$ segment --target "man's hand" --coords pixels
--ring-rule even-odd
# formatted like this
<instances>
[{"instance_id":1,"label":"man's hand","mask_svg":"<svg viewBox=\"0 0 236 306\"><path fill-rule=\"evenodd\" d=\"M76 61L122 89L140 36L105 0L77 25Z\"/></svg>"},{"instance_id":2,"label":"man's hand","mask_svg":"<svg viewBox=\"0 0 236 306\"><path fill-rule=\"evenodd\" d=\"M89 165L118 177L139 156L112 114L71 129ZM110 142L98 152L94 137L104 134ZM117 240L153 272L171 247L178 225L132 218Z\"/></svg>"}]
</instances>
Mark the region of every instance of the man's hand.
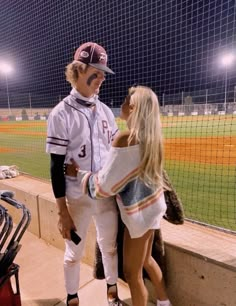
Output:
<instances>
[{"instance_id":1,"label":"man's hand","mask_svg":"<svg viewBox=\"0 0 236 306\"><path fill-rule=\"evenodd\" d=\"M56 200L58 208L58 216L59 214L58 223L58 227L59 231L64 239L66 239L71 240L71 236L70 232L71 230L75 230L76 232L76 228L67 208L66 203L65 197L61 197L63 198L57 198Z\"/></svg>"},{"instance_id":2,"label":"man's hand","mask_svg":"<svg viewBox=\"0 0 236 306\"><path fill-rule=\"evenodd\" d=\"M63 213L59 213L58 226L59 231L64 239L72 240L71 239L71 230L77 231L76 230L76 228L72 219L68 211L64 211Z\"/></svg>"}]
</instances>

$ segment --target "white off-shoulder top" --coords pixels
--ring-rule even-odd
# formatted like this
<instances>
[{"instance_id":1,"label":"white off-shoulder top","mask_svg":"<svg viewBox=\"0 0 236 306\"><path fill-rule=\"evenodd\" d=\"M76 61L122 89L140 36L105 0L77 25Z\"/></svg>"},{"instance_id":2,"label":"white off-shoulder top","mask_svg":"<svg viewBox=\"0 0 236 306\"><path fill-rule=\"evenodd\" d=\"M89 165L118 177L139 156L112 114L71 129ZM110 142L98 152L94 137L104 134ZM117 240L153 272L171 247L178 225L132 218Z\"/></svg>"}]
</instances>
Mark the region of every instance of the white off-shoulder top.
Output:
<instances>
[{"instance_id":1,"label":"white off-shoulder top","mask_svg":"<svg viewBox=\"0 0 236 306\"><path fill-rule=\"evenodd\" d=\"M100 199L116 195L117 204L118 204L122 220L129 231L131 238L136 238L140 237L150 229L156 229L160 228L160 222L166 211L166 204L165 202L163 188L161 187L154 190L146 186L138 177L138 168L140 161L139 145L132 146L119 148L113 146L108 154L105 164L101 170L96 173L79 170L77 178L81 183L82 180L83 192L95 199Z\"/></svg>"}]
</instances>

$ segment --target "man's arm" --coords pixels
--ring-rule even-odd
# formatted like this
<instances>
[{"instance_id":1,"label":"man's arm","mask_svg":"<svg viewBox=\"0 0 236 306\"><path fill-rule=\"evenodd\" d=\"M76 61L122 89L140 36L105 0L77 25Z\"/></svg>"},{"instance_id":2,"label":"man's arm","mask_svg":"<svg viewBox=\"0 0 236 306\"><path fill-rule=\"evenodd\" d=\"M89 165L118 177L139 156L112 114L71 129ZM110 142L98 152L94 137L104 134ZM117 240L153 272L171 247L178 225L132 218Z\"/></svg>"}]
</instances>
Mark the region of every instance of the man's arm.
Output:
<instances>
[{"instance_id":1,"label":"man's arm","mask_svg":"<svg viewBox=\"0 0 236 306\"><path fill-rule=\"evenodd\" d=\"M51 156L50 169L52 187L56 200L58 211L59 218L58 223L58 227L62 237L70 240L71 239L70 232L71 229L76 230L75 226L69 213L67 208L65 195L66 193L66 188L64 172L64 167L65 155L51 154L49 155Z\"/></svg>"},{"instance_id":2,"label":"man's arm","mask_svg":"<svg viewBox=\"0 0 236 306\"><path fill-rule=\"evenodd\" d=\"M54 195L56 199L58 198L65 197L65 184L64 167L65 155L51 154L49 155L51 156L50 167L51 181L54 194Z\"/></svg>"}]
</instances>

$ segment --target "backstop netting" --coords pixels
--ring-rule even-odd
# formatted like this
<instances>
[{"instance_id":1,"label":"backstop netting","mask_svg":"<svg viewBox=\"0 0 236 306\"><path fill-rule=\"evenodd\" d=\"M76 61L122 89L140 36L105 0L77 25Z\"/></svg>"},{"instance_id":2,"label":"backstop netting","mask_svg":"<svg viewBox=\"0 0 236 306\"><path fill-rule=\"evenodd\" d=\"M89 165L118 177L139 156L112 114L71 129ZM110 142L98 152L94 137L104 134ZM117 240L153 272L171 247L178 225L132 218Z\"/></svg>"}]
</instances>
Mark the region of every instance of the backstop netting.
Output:
<instances>
[{"instance_id":1,"label":"backstop netting","mask_svg":"<svg viewBox=\"0 0 236 306\"><path fill-rule=\"evenodd\" d=\"M101 100L113 109L121 129L126 129L125 124L119 118L119 108L128 89L133 83L150 86L158 95L161 107L163 128L165 143L165 168L184 205L186 218L236 232L236 197L235 193L236 169L236 64L235 1L223 0L214 1L170 0L93 1L89 0L41 1L17 0L19 1L2 1L0 13L0 136L1 140L0 153L1 165L17 165L21 171L39 177L49 179L49 159L45 152L46 120L52 108L70 92L70 86L65 80L64 71L67 64L72 61L74 52L81 43L88 41L94 41L104 46L108 53L108 65L116 72L115 76L107 76L100 93ZM3 62L12 65L11 73L3 69Z\"/></svg>"}]
</instances>

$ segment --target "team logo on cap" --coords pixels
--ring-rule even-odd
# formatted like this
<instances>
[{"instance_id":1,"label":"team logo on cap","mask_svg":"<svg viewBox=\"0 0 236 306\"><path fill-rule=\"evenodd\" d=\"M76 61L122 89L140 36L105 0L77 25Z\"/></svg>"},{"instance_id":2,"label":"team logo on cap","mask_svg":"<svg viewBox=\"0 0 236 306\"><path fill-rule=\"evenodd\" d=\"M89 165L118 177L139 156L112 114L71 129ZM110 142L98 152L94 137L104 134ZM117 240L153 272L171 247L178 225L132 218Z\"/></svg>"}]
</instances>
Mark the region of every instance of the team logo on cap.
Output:
<instances>
[{"instance_id":1,"label":"team logo on cap","mask_svg":"<svg viewBox=\"0 0 236 306\"><path fill-rule=\"evenodd\" d=\"M81 51L80 56L84 58L88 58L89 57L89 53L85 51Z\"/></svg>"},{"instance_id":2,"label":"team logo on cap","mask_svg":"<svg viewBox=\"0 0 236 306\"><path fill-rule=\"evenodd\" d=\"M107 59L107 55L105 53L101 53L99 57L99 61L106 61Z\"/></svg>"}]
</instances>

